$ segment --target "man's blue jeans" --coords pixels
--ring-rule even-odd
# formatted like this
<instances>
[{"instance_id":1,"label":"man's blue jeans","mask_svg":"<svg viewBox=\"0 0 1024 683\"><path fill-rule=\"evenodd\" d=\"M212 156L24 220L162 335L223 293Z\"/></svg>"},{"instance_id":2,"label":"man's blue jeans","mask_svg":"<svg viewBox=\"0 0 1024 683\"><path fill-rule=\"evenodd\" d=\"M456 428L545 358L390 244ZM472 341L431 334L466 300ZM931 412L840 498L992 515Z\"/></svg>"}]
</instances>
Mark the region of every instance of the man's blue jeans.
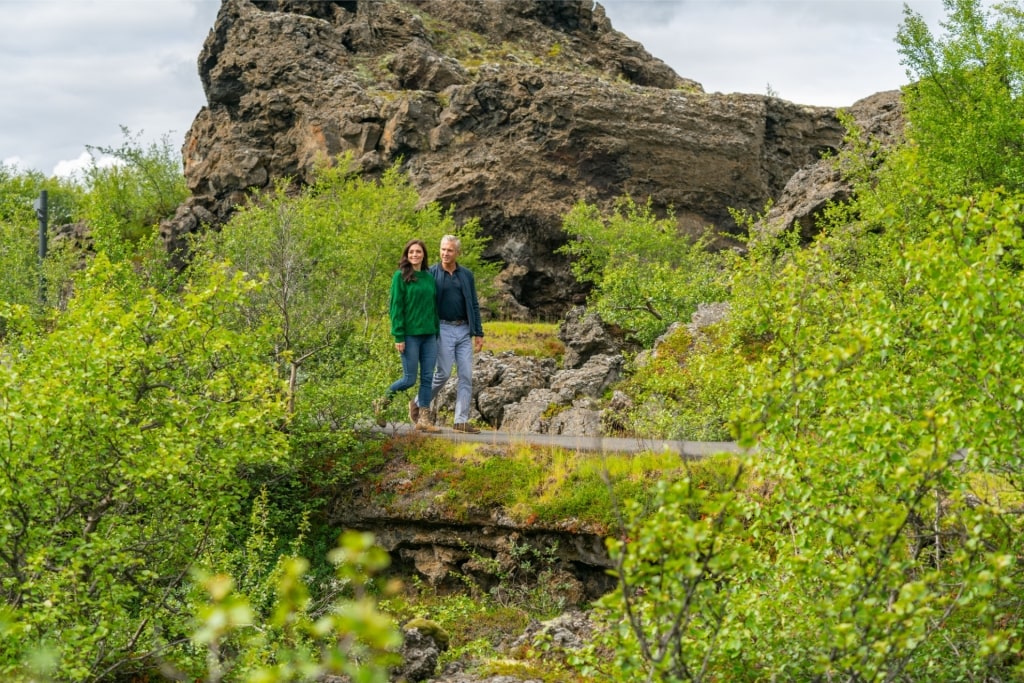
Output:
<instances>
[{"instance_id":1,"label":"man's blue jeans","mask_svg":"<svg viewBox=\"0 0 1024 683\"><path fill-rule=\"evenodd\" d=\"M417 404L421 407L429 407L432 396L432 377L437 357L438 344L436 335L407 335L405 339L405 350L401 353L403 376L389 387L387 392L389 396L414 386L419 375L419 387L417 397Z\"/></svg>"},{"instance_id":2,"label":"man's blue jeans","mask_svg":"<svg viewBox=\"0 0 1024 683\"><path fill-rule=\"evenodd\" d=\"M440 325L439 346L437 356L437 364L432 383L432 395L435 397L450 377L453 365L455 365L458 376L454 423L468 423L472 394L473 342L468 324L455 325L442 321Z\"/></svg>"}]
</instances>

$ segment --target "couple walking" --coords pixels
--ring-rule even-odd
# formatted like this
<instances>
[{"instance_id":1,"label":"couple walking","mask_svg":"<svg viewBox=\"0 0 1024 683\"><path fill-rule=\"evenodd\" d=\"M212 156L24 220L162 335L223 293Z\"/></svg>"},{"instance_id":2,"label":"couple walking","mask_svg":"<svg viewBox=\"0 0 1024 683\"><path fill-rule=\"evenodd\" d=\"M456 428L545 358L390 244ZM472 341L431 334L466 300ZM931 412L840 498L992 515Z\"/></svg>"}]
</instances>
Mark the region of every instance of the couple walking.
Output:
<instances>
[{"instance_id":1,"label":"couple walking","mask_svg":"<svg viewBox=\"0 0 1024 683\"><path fill-rule=\"evenodd\" d=\"M453 429L461 432L478 433L479 429L469 423L472 383L473 350L480 351L484 342L474 277L471 271L457 264L462 245L455 235L445 235L440 241L440 263L429 267L425 243L415 238L407 243L392 281L390 296L391 331L402 360L403 375L388 388L384 397L373 403L378 425L385 426L384 411L396 394L415 385L418 377L420 382L417 396L409 402L409 416L418 431L440 432L433 422L429 408L433 399L450 377L453 365L457 368L458 385Z\"/></svg>"}]
</instances>

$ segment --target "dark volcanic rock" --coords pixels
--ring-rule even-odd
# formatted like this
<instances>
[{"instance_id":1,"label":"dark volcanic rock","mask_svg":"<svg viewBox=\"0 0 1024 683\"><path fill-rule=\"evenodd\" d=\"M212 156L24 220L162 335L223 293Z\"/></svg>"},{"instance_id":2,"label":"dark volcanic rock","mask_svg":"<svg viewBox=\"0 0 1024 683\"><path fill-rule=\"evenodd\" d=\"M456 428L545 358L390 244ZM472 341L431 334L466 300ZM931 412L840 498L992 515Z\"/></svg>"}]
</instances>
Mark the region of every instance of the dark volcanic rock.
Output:
<instances>
[{"instance_id":1,"label":"dark volcanic rock","mask_svg":"<svg viewBox=\"0 0 1024 683\"><path fill-rule=\"evenodd\" d=\"M852 188L840 175L834 159L822 159L799 170L792 176L764 219L757 228L772 233L789 230L795 225L799 226L802 239L808 242L817 232L817 222L830 204L846 201L851 197ZM899 90L880 92L854 103L848 111L864 137L876 141L883 149L896 143L902 135L903 121Z\"/></svg>"},{"instance_id":2,"label":"dark volcanic rock","mask_svg":"<svg viewBox=\"0 0 1024 683\"><path fill-rule=\"evenodd\" d=\"M681 232L695 234L710 225L725 231L738 231L727 210L731 207L756 211L778 196L798 171L813 166L823 152L838 148L843 132L833 109L802 106L760 95L709 95L612 27L601 6L585 0L375 0L308 2L282 0L225 0L199 58L199 71L209 104L198 113L182 149L192 199L161 229L171 247L182 247L184 234L224 221L248 190L263 188L281 176L309 182L316 164L349 152L371 176L400 161L424 200L453 206L459 222L476 216L491 239L488 255L508 266L500 280L507 311L559 317L582 291L572 278L564 258L553 253L564 241L561 217L581 199L607 208L624 193L661 211L675 210Z\"/></svg>"}]
</instances>

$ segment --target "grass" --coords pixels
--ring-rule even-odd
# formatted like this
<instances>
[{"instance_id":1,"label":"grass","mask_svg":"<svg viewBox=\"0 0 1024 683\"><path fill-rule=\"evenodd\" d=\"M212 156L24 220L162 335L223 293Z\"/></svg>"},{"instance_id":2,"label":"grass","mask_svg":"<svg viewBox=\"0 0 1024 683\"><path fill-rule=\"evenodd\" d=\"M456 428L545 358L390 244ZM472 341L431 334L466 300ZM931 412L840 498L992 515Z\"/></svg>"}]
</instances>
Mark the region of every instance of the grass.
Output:
<instances>
[{"instance_id":1,"label":"grass","mask_svg":"<svg viewBox=\"0 0 1024 683\"><path fill-rule=\"evenodd\" d=\"M524 356L560 359L565 350L564 344L558 337L559 323L532 323L512 321L494 321L485 324L485 348L496 354L508 351Z\"/></svg>"},{"instance_id":2,"label":"grass","mask_svg":"<svg viewBox=\"0 0 1024 683\"><path fill-rule=\"evenodd\" d=\"M501 507L508 515L524 524L563 528L567 525L596 533L605 533L617 527L622 501L631 500L646 504L654 481L673 480L688 475L712 490L720 489L735 467L735 457L725 456L684 464L678 455L669 453L607 454L519 444L506 446L472 443L452 444L439 439L410 438L395 443L397 457L404 461L401 467L389 467L380 472L380 491L390 490L387 476L401 477L404 487L401 496L377 501L387 507L413 505L415 501L433 506L434 512L452 520L465 520L484 510Z\"/></svg>"}]
</instances>

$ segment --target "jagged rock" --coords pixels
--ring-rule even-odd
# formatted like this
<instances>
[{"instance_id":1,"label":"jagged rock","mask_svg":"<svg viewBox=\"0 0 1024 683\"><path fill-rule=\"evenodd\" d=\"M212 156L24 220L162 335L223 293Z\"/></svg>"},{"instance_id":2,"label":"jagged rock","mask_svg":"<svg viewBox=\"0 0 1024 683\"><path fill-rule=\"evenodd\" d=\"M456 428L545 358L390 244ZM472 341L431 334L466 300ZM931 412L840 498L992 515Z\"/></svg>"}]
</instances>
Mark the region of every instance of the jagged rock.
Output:
<instances>
[{"instance_id":1,"label":"jagged rock","mask_svg":"<svg viewBox=\"0 0 1024 683\"><path fill-rule=\"evenodd\" d=\"M545 433L572 436L599 436L609 427L596 400L621 378L624 365L621 342L603 322L597 314L589 312L581 305L568 310L559 328L559 336L566 349L563 359L564 369L552 375L546 388L532 392L516 405L508 407L502 428L508 431Z\"/></svg>"},{"instance_id":2,"label":"jagged rock","mask_svg":"<svg viewBox=\"0 0 1024 683\"><path fill-rule=\"evenodd\" d=\"M650 201L655 213L675 209L681 233L696 233L713 224L719 231L739 231L728 209L761 210L768 198L777 198L794 175L840 145L843 133L834 109L802 106L767 96L707 94L611 26L600 5L587 0L462 0L289 2L285 0L225 0L199 57L199 71L207 100L188 133L182 150L186 177L192 196L178 216L160 227L170 248L185 247L187 234L226 219L251 189L263 189L282 176L308 183L318 162L351 152L363 172L371 177L399 161L424 200L452 206L457 222L477 217L490 241L486 255L508 266L501 282L503 307L519 314L560 315L585 293L556 249L565 242L561 219L574 204L583 200L607 210L622 195ZM886 118L863 115L884 128Z\"/></svg>"},{"instance_id":3,"label":"jagged rock","mask_svg":"<svg viewBox=\"0 0 1024 683\"><path fill-rule=\"evenodd\" d=\"M506 407L501 429L511 433L547 433L549 424L549 414L552 408L558 405L560 401L558 394L546 388L533 389L525 398L514 404Z\"/></svg>"},{"instance_id":4,"label":"jagged rock","mask_svg":"<svg viewBox=\"0 0 1024 683\"><path fill-rule=\"evenodd\" d=\"M550 389L558 395L561 403L568 403L580 396L599 397L611 386L621 378L625 359L620 355L599 354L590 358L579 368L562 370L551 376Z\"/></svg>"},{"instance_id":5,"label":"jagged rock","mask_svg":"<svg viewBox=\"0 0 1024 683\"><path fill-rule=\"evenodd\" d=\"M701 343L708 339L707 329L726 320L729 315L731 308L727 302L715 302L713 303L701 303L693 314L689 323L673 322L654 342L651 349L646 349L637 354L634 362L637 367L641 367L647 364L653 358L658 357L660 351L667 341L675 335L681 326L685 328L689 337L689 344Z\"/></svg>"},{"instance_id":6,"label":"jagged rock","mask_svg":"<svg viewBox=\"0 0 1024 683\"><path fill-rule=\"evenodd\" d=\"M566 410L559 412L550 418L548 422L547 433L569 436L592 436L600 434L602 430L601 412L595 408L575 405Z\"/></svg>"},{"instance_id":7,"label":"jagged rock","mask_svg":"<svg viewBox=\"0 0 1024 683\"><path fill-rule=\"evenodd\" d=\"M69 247L77 251L86 251L91 250L93 245L92 234L90 227L83 221L73 223L63 224L51 228L52 243L55 247L59 244L66 242Z\"/></svg>"},{"instance_id":8,"label":"jagged rock","mask_svg":"<svg viewBox=\"0 0 1024 683\"><path fill-rule=\"evenodd\" d=\"M691 317L691 321L686 326L688 333L696 341L706 338L708 328L727 320L732 308L728 302L715 302L713 303L700 303Z\"/></svg>"},{"instance_id":9,"label":"jagged rock","mask_svg":"<svg viewBox=\"0 0 1024 683\"><path fill-rule=\"evenodd\" d=\"M431 585L439 585L451 574L456 571L461 563L469 559L470 555L463 549L454 548L443 545L431 544L411 549L400 549L399 554L403 559L411 560L417 572L426 578Z\"/></svg>"},{"instance_id":10,"label":"jagged rock","mask_svg":"<svg viewBox=\"0 0 1024 683\"><path fill-rule=\"evenodd\" d=\"M457 61L440 54L424 41L416 40L412 43L401 49L389 63L389 69L397 76L401 89L414 90L423 90L439 92L450 86L464 84L469 80L465 71Z\"/></svg>"},{"instance_id":11,"label":"jagged rock","mask_svg":"<svg viewBox=\"0 0 1024 683\"><path fill-rule=\"evenodd\" d=\"M554 359L541 359L516 355L510 352L504 352L497 355L484 352L474 356L473 377L473 402L470 413L470 419L481 420L495 426L502 424L506 407L519 401L535 388L546 387L556 365ZM457 377L454 373L435 398L433 406L435 410L454 411L457 388Z\"/></svg>"},{"instance_id":12,"label":"jagged rock","mask_svg":"<svg viewBox=\"0 0 1024 683\"><path fill-rule=\"evenodd\" d=\"M559 327L558 337L566 345L563 360L563 367L571 369L580 367L592 356L598 354L616 354L621 352L623 346L603 322L598 314L587 310L584 306L575 306L568 311Z\"/></svg>"},{"instance_id":13,"label":"jagged rock","mask_svg":"<svg viewBox=\"0 0 1024 683\"><path fill-rule=\"evenodd\" d=\"M436 672L441 649L438 643L428 634L422 632L417 628L407 628L402 630L404 639L401 650L402 663L391 675L391 680L414 682L429 680Z\"/></svg>"},{"instance_id":14,"label":"jagged rock","mask_svg":"<svg viewBox=\"0 0 1024 683\"><path fill-rule=\"evenodd\" d=\"M765 218L758 223L757 230L771 234L778 234L799 226L801 240L808 243L819 231L817 223L829 205L846 201L852 197L852 186L843 179L834 159L822 159L799 170L790 178ZM864 137L878 142L883 150L901 140L903 124L899 90L881 92L860 100L849 108L849 112Z\"/></svg>"},{"instance_id":15,"label":"jagged rock","mask_svg":"<svg viewBox=\"0 0 1024 683\"><path fill-rule=\"evenodd\" d=\"M547 637L552 647L559 651L578 649L584 646L590 639L593 629L593 625L588 614L577 610L569 610L550 620L543 622L533 622L527 628L512 644L513 648L531 646L540 634Z\"/></svg>"}]
</instances>

